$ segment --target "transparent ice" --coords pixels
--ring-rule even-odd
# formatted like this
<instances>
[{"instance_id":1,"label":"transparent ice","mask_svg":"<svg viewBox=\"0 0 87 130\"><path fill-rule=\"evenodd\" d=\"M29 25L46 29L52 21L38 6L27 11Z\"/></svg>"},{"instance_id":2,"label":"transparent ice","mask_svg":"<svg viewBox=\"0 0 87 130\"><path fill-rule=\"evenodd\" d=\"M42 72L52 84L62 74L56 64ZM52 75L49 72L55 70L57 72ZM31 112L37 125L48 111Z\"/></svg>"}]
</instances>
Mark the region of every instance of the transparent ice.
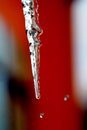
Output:
<instances>
[{"instance_id":1,"label":"transparent ice","mask_svg":"<svg viewBox=\"0 0 87 130\"><path fill-rule=\"evenodd\" d=\"M34 82L35 94L37 99L41 98L40 97L39 80L39 68L40 52L39 54L40 50L39 51L40 47L40 35L42 32L42 31L38 24L39 20L38 22L38 1L36 0L37 1L33 0L21 0L22 2L23 8L23 12L25 20L25 29L26 27L27 36L29 43L30 54L31 60L32 71ZM35 5L36 3L36 7Z\"/></svg>"}]
</instances>

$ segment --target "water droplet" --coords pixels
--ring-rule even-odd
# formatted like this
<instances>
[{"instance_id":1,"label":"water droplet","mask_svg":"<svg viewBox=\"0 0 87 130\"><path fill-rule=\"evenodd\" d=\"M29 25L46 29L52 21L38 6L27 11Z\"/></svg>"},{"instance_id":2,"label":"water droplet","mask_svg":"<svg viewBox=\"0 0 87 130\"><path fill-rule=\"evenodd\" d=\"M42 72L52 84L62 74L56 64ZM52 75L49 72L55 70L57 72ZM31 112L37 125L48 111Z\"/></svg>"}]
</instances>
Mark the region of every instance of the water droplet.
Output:
<instances>
[{"instance_id":1,"label":"water droplet","mask_svg":"<svg viewBox=\"0 0 87 130\"><path fill-rule=\"evenodd\" d=\"M45 113L44 115L44 113L40 113L40 118L44 118Z\"/></svg>"},{"instance_id":2,"label":"water droplet","mask_svg":"<svg viewBox=\"0 0 87 130\"><path fill-rule=\"evenodd\" d=\"M64 96L64 101L65 101L69 100L70 96L68 94Z\"/></svg>"}]
</instances>

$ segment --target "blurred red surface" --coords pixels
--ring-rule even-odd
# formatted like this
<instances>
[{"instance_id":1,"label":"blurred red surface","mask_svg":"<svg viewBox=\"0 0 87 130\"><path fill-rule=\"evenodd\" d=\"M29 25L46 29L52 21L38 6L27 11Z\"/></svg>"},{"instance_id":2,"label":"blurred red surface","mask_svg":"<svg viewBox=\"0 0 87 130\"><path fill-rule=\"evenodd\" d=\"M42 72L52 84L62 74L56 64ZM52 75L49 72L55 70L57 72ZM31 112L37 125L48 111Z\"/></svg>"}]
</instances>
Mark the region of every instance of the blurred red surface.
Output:
<instances>
[{"instance_id":1,"label":"blurred red surface","mask_svg":"<svg viewBox=\"0 0 87 130\"><path fill-rule=\"evenodd\" d=\"M74 101L73 96L72 80L71 71L71 56L70 27L70 4L66 4L65 2L56 0L52 1L53 0L39 0L39 12L40 16L39 18L41 27L42 27L44 33L41 37L42 44L41 48L40 73L40 80L41 98L40 100L36 100L34 96L34 92L32 75L30 65L30 61L28 49L28 43L27 38L25 32L25 27L23 14L22 9L21 0L14 0L16 1L8 0L0 0L0 15L2 15L7 22L9 26L13 29L16 36L18 40L18 46L21 46L23 53L25 56L26 68L24 69L28 69L24 72L28 71L28 77L27 81L26 81L30 96L29 95L29 100L25 106L25 112L27 116L27 130L54 130L52 129L59 130L80 130L81 128L81 118L82 114L80 109L76 104ZM71 95L68 101L64 101L64 96L67 95L67 94ZM40 113L45 113L44 118L40 119Z\"/></svg>"}]
</instances>

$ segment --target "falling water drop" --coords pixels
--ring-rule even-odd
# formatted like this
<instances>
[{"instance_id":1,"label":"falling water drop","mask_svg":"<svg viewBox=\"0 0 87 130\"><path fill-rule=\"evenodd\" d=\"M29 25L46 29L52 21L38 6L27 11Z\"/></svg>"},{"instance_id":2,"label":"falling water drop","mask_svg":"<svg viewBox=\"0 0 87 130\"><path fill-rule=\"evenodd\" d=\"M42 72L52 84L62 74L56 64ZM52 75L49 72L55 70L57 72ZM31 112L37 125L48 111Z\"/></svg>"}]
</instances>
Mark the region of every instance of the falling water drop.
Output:
<instances>
[{"instance_id":1,"label":"falling water drop","mask_svg":"<svg viewBox=\"0 0 87 130\"><path fill-rule=\"evenodd\" d=\"M64 101L68 101L70 97L70 95L68 94L64 96Z\"/></svg>"},{"instance_id":2,"label":"falling water drop","mask_svg":"<svg viewBox=\"0 0 87 130\"><path fill-rule=\"evenodd\" d=\"M40 118L44 118L45 113L44 115L44 113L40 113Z\"/></svg>"}]
</instances>

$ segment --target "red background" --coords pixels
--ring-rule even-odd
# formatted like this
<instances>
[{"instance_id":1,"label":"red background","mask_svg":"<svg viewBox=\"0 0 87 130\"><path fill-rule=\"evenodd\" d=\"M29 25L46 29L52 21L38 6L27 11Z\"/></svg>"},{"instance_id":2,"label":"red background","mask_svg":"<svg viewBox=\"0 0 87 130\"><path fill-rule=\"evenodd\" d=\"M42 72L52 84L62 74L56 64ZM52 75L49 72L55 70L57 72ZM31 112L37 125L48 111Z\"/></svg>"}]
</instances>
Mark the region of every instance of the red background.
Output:
<instances>
[{"instance_id":1,"label":"red background","mask_svg":"<svg viewBox=\"0 0 87 130\"><path fill-rule=\"evenodd\" d=\"M40 100L36 100L34 96L34 92L33 85L29 85L33 82L32 75L30 68L30 61L28 49L28 43L27 38L25 32L24 18L23 16L22 9L21 0L14 0L16 1L8 0L0 0L0 13L4 18L7 22L9 26L13 29L18 41L19 46L21 46L25 61L26 65L25 71L27 79L26 82L27 82L27 86L29 89L30 99L24 107L26 109L27 121L28 125L27 126L27 130L59 130L80 130L81 128L81 118L82 114L80 109L76 103L75 102L73 92L72 84L71 63L71 51L70 30L70 4L67 3L62 0L39 0L39 9L40 19L39 17L41 27L42 27L44 33L41 37L42 44L41 48L40 73L40 80L41 98ZM67 94L71 95L68 101L64 101L64 96ZM43 112L45 114L43 119L40 119L39 115Z\"/></svg>"}]
</instances>

